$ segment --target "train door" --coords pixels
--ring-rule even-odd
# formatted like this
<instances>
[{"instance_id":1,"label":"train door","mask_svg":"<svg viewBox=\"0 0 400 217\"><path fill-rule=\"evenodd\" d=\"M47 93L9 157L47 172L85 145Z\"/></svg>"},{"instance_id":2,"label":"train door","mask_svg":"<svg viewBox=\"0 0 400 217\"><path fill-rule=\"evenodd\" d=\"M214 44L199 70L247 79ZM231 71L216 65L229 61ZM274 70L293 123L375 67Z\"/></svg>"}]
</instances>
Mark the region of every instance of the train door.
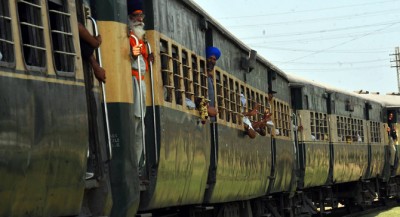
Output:
<instances>
[{"instance_id":1,"label":"train door","mask_svg":"<svg viewBox=\"0 0 400 217\"><path fill-rule=\"evenodd\" d=\"M85 85L87 106L89 131L89 146L86 179L86 187L83 207L88 207L88 209L92 215L102 215L109 212L109 210L102 210L106 207L105 204L110 200L111 194L109 185L108 163L110 159L110 154L107 149L107 140L106 121L103 114L101 87L99 81L94 78L92 68L88 61L83 61L84 81ZM78 21L85 26L88 31L94 34L94 23L89 17L91 12L89 2L80 0L76 0L76 4ZM105 195L104 192L108 192Z\"/></svg>"},{"instance_id":2,"label":"train door","mask_svg":"<svg viewBox=\"0 0 400 217\"><path fill-rule=\"evenodd\" d=\"M394 166L398 164L398 159L396 159L396 150L398 143L398 128L397 130L398 116L397 111L394 109L388 109L387 114L387 122L388 126L387 129L387 133L389 140L389 162L392 168L390 169L394 169ZM398 149L397 152L399 151Z\"/></svg>"},{"instance_id":3,"label":"train door","mask_svg":"<svg viewBox=\"0 0 400 217\"><path fill-rule=\"evenodd\" d=\"M210 120L210 145L211 149L210 158L210 163L208 177L207 184L211 186L214 186L216 182L216 174L218 158L218 125L217 123L218 115L211 119ZM209 27L205 33L205 48L210 47L208 46L213 46L213 33L211 28L210 29ZM213 191L207 191L206 194L205 198L209 198L208 193L210 193ZM216 80L217 79L223 79L221 78L217 78L217 74L215 74L216 79L214 79L215 82ZM214 82L213 87L214 85L214 92L216 89L216 87Z\"/></svg>"},{"instance_id":4,"label":"train door","mask_svg":"<svg viewBox=\"0 0 400 217\"><path fill-rule=\"evenodd\" d=\"M300 189L304 187L305 165L306 167L305 150L306 152L304 141L304 137L302 127L302 118L299 112L298 111L302 110L303 106L302 87L291 87L291 103L294 116L292 121L295 127L294 133L294 137L293 138L295 142L297 150L297 163L300 176L298 180L298 186Z\"/></svg>"}]
</instances>

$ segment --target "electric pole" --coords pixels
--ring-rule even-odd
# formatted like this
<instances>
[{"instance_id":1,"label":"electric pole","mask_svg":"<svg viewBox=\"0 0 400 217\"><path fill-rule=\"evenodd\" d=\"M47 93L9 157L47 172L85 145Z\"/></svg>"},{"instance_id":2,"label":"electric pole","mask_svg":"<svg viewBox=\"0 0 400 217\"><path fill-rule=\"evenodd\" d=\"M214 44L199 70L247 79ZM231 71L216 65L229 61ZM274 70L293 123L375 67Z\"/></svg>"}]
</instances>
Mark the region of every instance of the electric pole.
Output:
<instances>
[{"instance_id":1,"label":"electric pole","mask_svg":"<svg viewBox=\"0 0 400 217\"><path fill-rule=\"evenodd\" d=\"M395 60L392 60L390 61L395 63L395 65L390 67L395 67L397 72L397 79L398 91L400 94L400 52L399 47L396 47L395 49L395 53L390 55L394 55L395 56Z\"/></svg>"}]
</instances>

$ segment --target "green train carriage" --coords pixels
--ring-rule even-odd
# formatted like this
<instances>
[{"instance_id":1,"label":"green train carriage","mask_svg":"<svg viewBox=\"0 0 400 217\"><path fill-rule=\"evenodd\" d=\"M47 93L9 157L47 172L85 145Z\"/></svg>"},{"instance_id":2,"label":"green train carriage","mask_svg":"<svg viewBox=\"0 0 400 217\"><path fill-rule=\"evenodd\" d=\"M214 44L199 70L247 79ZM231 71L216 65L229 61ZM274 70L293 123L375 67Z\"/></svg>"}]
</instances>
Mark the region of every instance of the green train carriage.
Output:
<instances>
[{"instance_id":1,"label":"green train carriage","mask_svg":"<svg viewBox=\"0 0 400 217\"><path fill-rule=\"evenodd\" d=\"M284 75L272 69L273 65L262 59L250 74L248 68L240 67L239 62L247 58L250 49L235 39L226 40L227 33L193 3L177 1L145 1L147 38L155 54L153 70L145 80L148 90L147 94L146 131L145 178L149 180L149 185L142 185L139 210L143 211L194 204L223 203L259 197L268 192L294 191L294 147L291 141L289 99ZM98 20L99 28L104 40L101 51L110 55L104 56L103 61L106 69L112 68L112 76L107 82L107 98L110 115L111 134L119 144L113 144L114 159L111 163L112 179L113 195L121 194L126 196L114 199L119 201L116 210L135 210L137 206L137 177L135 177L135 165L129 155L133 132L129 128L130 113L129 108L132 102L130 86L128 49L125 45L126 27L122 24L124 19L123 3L117 1L114 6L119 12L110 17L110 13L102 14L103 10L109 10L111 4L94 3L94 14ZM272 150L273 140L271 134L250 141L244 134L244 128L240 117L241 106L238 99L240 92L245 93L249 106L259 102L264 109L268 104L267 90L271 89L274 82L279 90L273 106L277 106L276 117L277 123L282 131L282 135L274 135L279 142L286 141L287 145L278 145ZM205 48L212 45L219 46L225 53L217 64L215 81L216 99L220 112L216 125L202 124L197 110L187 108L186 98L193 102L200 98L207 98L206 68L204 54ZM270 156L273 150L276 157L274 163ZM257 76L263 77L266 82L260 82ZM269 185L270 177L276 177ZM180 29L190 29L190 31L177 31ZM239 168L239 172L234 171Z\"/></svg>"},{"instance_id":2,"label":"green train carriage","mask_svg":"<svg viewBox=\"0 0 400 217\"><path fill-rule=\"evenodd\" d=\"M89 145L88 98L90 92L96 99L96 85L90 90L85 78L92 75L84 73L80 55L75 1L39 1L35 0L23 1L13 1L1 0L1 6L0 51L3 57L0 62L0 86L1 90L0 101L0 156L1 160L0 169L2 176L0 183L0 216L62 216L75 215L80 212L85 192L85 181L87 153ZM96 131L101 136L104 132Z\"/></svg>"},{"instance_id":3,"label":"green train carriage","mask_svg":"<svg viewBox=\"0 0 400 217\"><path fill-rule=\"evenodd\" d=\"M320 196L330 197L332 205L337 205L337 198L351 207L349 198L369 202L359 191L354 198L341 194L354 186L370 190L374 179L391 193L380 197L390 197L397 193L391 185L397 186L398 160L394 168L388 167L388 140L385 136L385 117L381 114L387 109L396 110L396 105L293 78L280 70L230 34L192 1L144 1L144 7L147 39L155 56L151 72L146 74L147 95L145 151L142 159L143 167L138 166L134 152L133 103L127 22L127 5L125 0L111 1L66 1L56 0L2 1L1 22L0 47L3 57L0 63L0 102L5 107L0 107L0 169L6 178L0 181L0 199L7 202L0 205L0 216L75 216L82 215L105 216L215 216L312 215L320 207L323 213L327 203ZM89 30L94 30L89 16L95 19L103 39L101 60L107 72L106 97L110 131L109 139L102 108L101 89L86 62L81 63L76 22L84 23ZM217 46L223 51L215 69L214 85L216 105L219 111L216 122L203 124L198 110L190 107L189 103L208 96L205 51L207 46ZM240 93L246 97L250 110L256 103L260 104L260 112L252 120L261 120L263 109L271 108L274 127L267 130L267 135L250 139L245 133L241 113ZM94 179L85 180L87 153L89 148L89 164L94 166Z\"/></svg>"},{"instance_id":4,"label":"green train carriage","mask_svg":"<svg viewBox=\"0 0 400 217\"><path fill-rule=\"evenodd\" d=\"M304 190L308 196L324 212L325 205L337 208L338 202L350 207L356 204L363 205L370 204L377 196L381 198L386 196L377 186L386 186L379 181L388 182L390 174L388 167L388 139L385 134L387 123L383 113L388 105L382 99L386 96L373 96L348 92L293 76L289 76L290 84L292 91L292 103L297 114L300 129L299 134L299 155L300 165L299 188Z\"/></svg>"}]
</instances>

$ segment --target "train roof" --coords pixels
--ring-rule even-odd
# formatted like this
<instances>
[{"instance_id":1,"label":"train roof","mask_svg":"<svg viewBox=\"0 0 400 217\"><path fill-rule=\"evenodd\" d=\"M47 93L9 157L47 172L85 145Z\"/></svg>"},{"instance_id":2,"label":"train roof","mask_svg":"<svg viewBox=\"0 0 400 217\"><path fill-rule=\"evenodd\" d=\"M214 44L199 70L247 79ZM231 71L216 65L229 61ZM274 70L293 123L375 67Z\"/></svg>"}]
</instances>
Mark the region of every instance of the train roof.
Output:
<instances>
[{"instance_id":1,"label":"train roof","mask_svg":"<svg viewBox=\"0 0 400 217\"><path fill-rule=\"evenodd\" d=\"M398 93L392 93L384 95L377 94L373 94L367 93L363 92L365 93L360 93L357 95L363 98L376 101L381 103L386 107L391 108L400 107L400 94Z\"/></svg>"},{"instance_id":2,"label":"train roof","mask_svg":"<svg viewBox=\"0 0 400 217\"><path fill-rule=\"evenodd\" d=\"M333 92L340 93L356 97L362 98L366 100L373 101L381 104L385 107L400 107L400 93L392 93L384 95L382 95L378 93L370 93L367 91L361 91L363 90L351 92L341 89L325 84L311 80L305 79L301 77L291 74L287 74L287 77L291 86L300 86L309 85L318 87L324 89L328 92Z\"/></svg>"},{"instance_id":3,"label":"train roof","mask_svg":"<svg viewBox=\"0 0 400 217\"><path fill-rule=\"evenodd\" d=\"M215 29L219 31L228 38L236 44L242 49L246 51L250 51L251 49L250 47L245 44L228 30L224 27L216 20L204 10L195 2L192 0L184 0L182 1L196 12L200 14L206 18L208 22L212 24L215 28ZM269 68L276 72L281 76L287 79L287 74L263 57L257 54L257 60L264 65Z\"/></svg>"},{"instance_id":4,"label":"train roof","mask_svg":"<svg viewBox=\"0 0 400 217\"><path fill-rule=\"evenodd\" d=\"M348 91L331 86L330 85L319 82L313 80L309 80L296 75L291 74L287 74L288 79L291 86L303 86L307 85L314 86L324 89L328 92L342 93L343 94L354 96L359 96L359 95L353 92Z\"/></svg>"}]
</instances>

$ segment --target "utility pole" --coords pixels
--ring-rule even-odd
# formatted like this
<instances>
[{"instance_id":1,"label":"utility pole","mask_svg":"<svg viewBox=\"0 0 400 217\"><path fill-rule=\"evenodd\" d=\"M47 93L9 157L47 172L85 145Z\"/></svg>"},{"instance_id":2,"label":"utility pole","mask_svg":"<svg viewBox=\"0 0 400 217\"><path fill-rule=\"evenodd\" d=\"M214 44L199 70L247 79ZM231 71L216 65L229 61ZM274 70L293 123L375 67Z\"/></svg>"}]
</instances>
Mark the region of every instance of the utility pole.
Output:
<instances>
[{"instance_id":1,"label":"utility pole","mask_svg":"<svg viewBox=\"0 0 400 217\"><path fill-rule=\"evenodd\" d=\"M398 89L399 94L400 92L400 52L399 47L396 47L395 49L395 53L390 55L394 55L395 56L395 60L390 60L396 64L393 66L390 67L395 67L397 71L397 75Z\"/></svg>"}]
</instances>

